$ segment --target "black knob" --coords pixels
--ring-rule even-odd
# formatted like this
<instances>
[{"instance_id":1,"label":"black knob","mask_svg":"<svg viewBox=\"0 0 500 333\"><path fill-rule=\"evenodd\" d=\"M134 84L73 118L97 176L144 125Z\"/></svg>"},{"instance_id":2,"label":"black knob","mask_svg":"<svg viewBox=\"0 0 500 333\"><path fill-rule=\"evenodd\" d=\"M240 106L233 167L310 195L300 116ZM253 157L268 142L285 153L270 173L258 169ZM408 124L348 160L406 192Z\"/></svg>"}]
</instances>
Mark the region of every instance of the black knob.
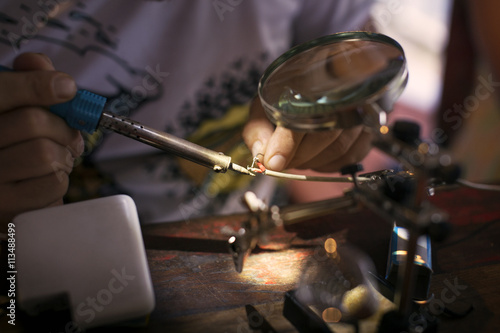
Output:
<instances>
[{"instance_id":1,"label":"black knob","mask_svg":"<svg viewBox=\"0 0 500 333\"><path fill-rule=\"evenodd\" d=\"M350 164L341 168L340 171L342 175L353 175L353 176L357 173L363 171L363 166L360 164Z\"/></svg>"},{"instance_id":2,"label":"black knob","mask_svg":"<svg viewBox=\"0 0 500 333\"><path fill-rule=\"evenodd\" d=\"M394 137L408 144L417 145L420 143L420 125L415 122L411 121L400 120L395 122L392 128L392 132Z\"/></svg>"},{"instance_id":3,"label":"black knob","mask_svg":"<svg viewBox=\"0 0 500 333\"><path fill-rule=\"evenodd\" d=\"M383 188L383 194L387 197L401 204L410 204L413 200L415 195L416 187L416 179L407 175L395 174L384 177L385 182Z\"/></svg>"},{"instance_id":4,"label":"black knob","mask_svg":"<svg viewBox=\"0 0 500 333\"><path fill-rule=\"evenodd\" d=\"M440 166L430 171L430 175L447 184L452 184L456 182L458 178L460 178L462 171L461 167L459 165L455 164L450 164L452 165L444 166Z\"/></svg>"}]
</instances>

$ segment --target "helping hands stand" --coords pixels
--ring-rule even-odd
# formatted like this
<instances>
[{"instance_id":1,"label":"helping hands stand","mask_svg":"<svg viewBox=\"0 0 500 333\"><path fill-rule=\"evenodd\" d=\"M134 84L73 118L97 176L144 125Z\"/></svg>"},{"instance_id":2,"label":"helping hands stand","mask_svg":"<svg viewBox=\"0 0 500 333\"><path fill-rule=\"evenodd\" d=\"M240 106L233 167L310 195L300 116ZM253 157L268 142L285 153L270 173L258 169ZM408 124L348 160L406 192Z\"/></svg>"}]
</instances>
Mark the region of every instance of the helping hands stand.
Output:
<instances>
[{"instance_id":1,"label":"helping hands stand","mask_svg":"<svg viewBox=\"0 0 500 333\"><path fill-rule=\"evenodd\" d=\"M357 182L357 173L362 170L359 165L353 165L343 168L343 173L352 175L355 186L341 197L305 204L281 208L275 206L269 207L252 193L247 193L243 199L250 211L249 218L240 229L232 234L228 242L230 252L238 272L242 271L245 259L255 247L266 242L269 232L276 228L332 213L342 209L364 206L381 216L390 224L394 223L408 230L409 236L406 252L406 259L399 269L393 300L397 307L397 312L387 314L380 326L380 332L390 332L413 331L418 328L409 327L409 317L416 305L414 301L416 276L415 271L415 264L410 264L410 258L415 258L418 237L428 235L432 240L441 241L449 232L448 214L427 202L426 197L433 194L436 186L455 182L459 175L459 168L451 163L451 159L447 154L440 151L437 145L422 142L419 137L419 128L417 124L406 122L397 122L390 131L384 125L375 136L373 146L401 162L407 171L396 172L389 170L361 175L370 181Z\"/></svg>"}]
</instances>

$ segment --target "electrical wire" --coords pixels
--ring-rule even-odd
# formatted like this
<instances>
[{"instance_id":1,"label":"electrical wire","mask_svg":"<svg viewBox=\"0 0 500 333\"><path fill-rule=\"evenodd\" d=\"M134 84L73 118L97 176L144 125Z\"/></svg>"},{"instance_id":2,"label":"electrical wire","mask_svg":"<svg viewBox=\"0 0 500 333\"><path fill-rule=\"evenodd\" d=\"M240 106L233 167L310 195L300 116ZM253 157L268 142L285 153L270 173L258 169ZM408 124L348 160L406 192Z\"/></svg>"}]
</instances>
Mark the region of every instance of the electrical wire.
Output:
<instances>
[{"instance_id":1,"label":"electrical wire","mask_svg":"<svg viewBox=\"0 0 500 333\"><path fill-rule=\"evenodd\" d=\"M354 182L353 177L335 177L315 176L296 174L287 173L283 172L279 172L267 169L258 159L258 157L254 157L252 165L247 167L248 171L252 173L258 173L277 178L293 180L306 181L329 182L346 183L350 183ZM362 182L371 180L371 178L365 177L356 177L356 180Z\"/></svg>"},{"instance_id":2,"label":"electrical wire","mask_svg":"<svg viewBox=\"0 0 500 333\"><path fill-rule=\"evenodd\" d=\"M258 173L277 178L293 180L306 181L328 182L347 183L352 183L354 178L350 177L335 177L313 176L306 175L300 174L294 174L282 172L279 172L267 169L259 160L257 156L254 158L251 166L247 166L247 170L252 174ZM464 179L458 179L456 183L466 187L481 190L496 191L500 191L500 185L495 185L479 183L472 182ZM372 179L368 177L356 177L356 180L360 182L369 181Z\"/></svg>"},{"instance_id":3,"label":"electrical wire","mask_svg":"<svg viewBox=\"0 0 500 333\"><path fill-rule=\"evenodd\" d=\"M500 186L496 185L487 184L479 183L472 182L464 179L459 179L455 182L457 183L463 186L464 186L480 190L496 191L500 191Z\"/></svg>"},{"instance_id":4,"label":"electrical wire","mask_svg":"<svg viewBox=\"0 0 500 333\"><path fill-rule=\"evenodd\" d=\"M303 175L287 173L282 172L278 172L266 169L265 171L260 173L273 177L277 178L294 180L309 181L327 182L350 183L354 182L352 177L331 177L317 176ZM363 177L357 177L357 181L367 181L371 178ZM254 170L249 170L252 171Z\"/></svg>"}]
</instances>

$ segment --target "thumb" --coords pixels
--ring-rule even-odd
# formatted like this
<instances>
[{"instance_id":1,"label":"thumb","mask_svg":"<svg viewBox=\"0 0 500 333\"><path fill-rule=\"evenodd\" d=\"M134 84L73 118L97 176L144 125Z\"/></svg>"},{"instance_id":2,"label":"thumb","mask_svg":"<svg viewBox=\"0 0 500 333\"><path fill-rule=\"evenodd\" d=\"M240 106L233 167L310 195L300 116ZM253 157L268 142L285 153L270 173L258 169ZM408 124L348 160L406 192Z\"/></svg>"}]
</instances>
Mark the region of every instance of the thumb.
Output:
<instances>
[{"instance_id":1,"label":"thumb","mask_svg":"<svg viewBox=\"0 0 500 333\"><path fill-rule=\"evenodd\" d=\"M242 136L245 143L251 151L253 156L257 156L259 154L264 154L267 143L274 131L274 127L267 118L259 98L257 97L251 102L250 109L249 119L243 130Z\"/></svg>"},{"instance_id":2,"label":"thumb","mask_svg":"<svg viewBox=\"0 0 500 333\"><path fill-rule=\"evenodd\" d=\"M13 69L20 71L41 70L45 70L54 71L55 69L49 57L44 54L40 53L24 53L18 56L17 56L13 63Z\"/></svg>"},{"instance_id":3,"label":"thumb","mask_svg":"<svg viewBox=\"0 0 500 333\"><path fill-rule=\"evenodd\" d=\"M26 106L48 106L64 102L74 97L77 89L76 84L70 76L61 72L54 71L49 59L39 54L29 53L31 54L23 54L14 61L14 72L0 72L0 113L14 108Z\"/></svg>"},{"instance_id":4,"label":"thumb","mask_svg":"<svg viewBox=\"0 0 500 333\"><path fill-rule=\"evenodd\" d=\"M266 147L263 164L268 168L275 171L280 171L286 168L293 159L300 144L306 133L296 132L281 126L278 126L268 141Z\"/></svg>"}]
</instances>

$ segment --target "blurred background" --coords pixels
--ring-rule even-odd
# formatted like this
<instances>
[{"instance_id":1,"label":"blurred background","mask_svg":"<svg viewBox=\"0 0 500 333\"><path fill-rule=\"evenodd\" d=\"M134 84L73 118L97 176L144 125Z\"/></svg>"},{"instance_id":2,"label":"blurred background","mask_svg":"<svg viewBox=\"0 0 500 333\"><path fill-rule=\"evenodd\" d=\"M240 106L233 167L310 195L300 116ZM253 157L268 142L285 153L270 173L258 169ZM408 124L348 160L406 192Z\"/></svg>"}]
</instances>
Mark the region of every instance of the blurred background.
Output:
<instances>
[{"instance_id":1,"label":"blurred background","mask_svg":"<svg viewBox=\"0 0 500 333\"><path fill-rule=\"evenodd\" d=\"M494 22L496 13L500 12L500 1L488 0L475 3L467 0L422 0L418 1L396 0L378 0L372 10L373 25L377 31L387 35L398 41L405 51L409 74L409 82L389 117L390 122L400 119L415 120L421 125L422 139L429 141L433 141L450 150L455 161L463 167L462 178L479 182L498 182L500 178L500 150L495 144L500 133L500 113L497 100L495 64L487 61L488 57L495 60L494 52L480 44L496 45L491 35L500 34L500 26L492 28L490 22ZM314 201L341 195L349 185L342 184L290 182L291 200L297 202ZM396 163L375 149L362 162L366 172L395 167ZM484 33L495 29L495 33Z\"/></svg>"},{"instance_id":2,"label":"blurred background","mask_svg":"<svg viewBox=\"0 0 500 333\"><path fill-rule=\"evenodd\" d=\"M432 115L438 107L440 102L445 59L445 52L448 41L452 4L451 0L434 1L430 0L411 1L401 0L378 0L372 9L372 19L377 31L390 36L401 44L405 52L407 60L409 75L409 80L405 90L401 96L394 111L394 117L399 116L403 113L408 117L414 117L426 122L432 122ZM429 126L424 126L424 136L429 138Z\"/></svg>"}]
</instances>

